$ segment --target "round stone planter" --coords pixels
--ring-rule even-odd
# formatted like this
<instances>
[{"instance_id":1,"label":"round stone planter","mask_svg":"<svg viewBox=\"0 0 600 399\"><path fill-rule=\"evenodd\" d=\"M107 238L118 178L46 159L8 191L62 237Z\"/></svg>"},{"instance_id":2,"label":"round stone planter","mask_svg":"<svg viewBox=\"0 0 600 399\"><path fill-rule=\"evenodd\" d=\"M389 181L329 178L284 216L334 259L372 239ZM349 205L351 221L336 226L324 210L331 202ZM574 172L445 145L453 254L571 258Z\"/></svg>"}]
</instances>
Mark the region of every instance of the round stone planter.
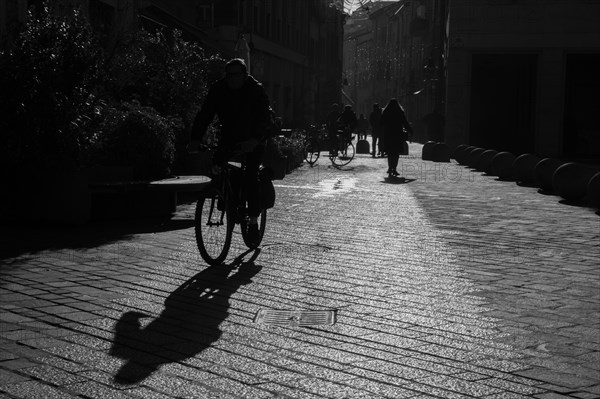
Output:
<instances>
[{"instance_id":1,"label":"round stone planter","mask_svg":"<svg viewBox=\"0 0 600 399\"><path fill-rule=\"evenodd\" d=\"M436 143L437 142L432 141L428 141L423 145L422 150L422 160L433 160L433 148Z\"/></svg>"},{"instance_id":2,"label":"round stone planter","mask_svg":"<svg viewBox=\"0 0 600 399\"><path fill-rule=\"evenodd\" d=\"M592 176L588 184L587 192L589 200L593 206L600 209L600 172Z\"/></svg>"},{"instance_id":3,"label":"round stone planter","mask_svg":"<svg viewBox=\"0 0 600 399\"><path fill-rule=\"evenodd\" d=\"M461 144L456 147L455 147L453 151L452 150L451 158L457 161L458 163L458 159L462 154L467 147L467 145L463 144Z\"/></svg>"},{"instance_id":4,"label":"round stone planter","mask_svg":"<svg viewBox=\"0 0 600 399\"><path fill-rule=\"evenodd\" d=\"M588 189L588 185L594 174L598 172L597 168L594 168L584 164L569 162L557 168L552 177L552 184L554 192L566 200L579 200L586 196Z\"/></svg>"},{"instance_id":5,"label":"round stone planter","mask_svg":"<svg viewBox=\"0 0 600 399\"><path fill-rule=\"evenodd\" d=\"M499 151L493 150L485 150L480 156L475 167L477 170L491 175L492 171L491 166L493 157L497 155Z\"/></svg>"},{"instance_id":6,"label":"round stone planter","mask_svg":"<svg viewBox=\"0 0 600 399\"><path fill-rule=\"evenodd\" d=\"M516 158L513 165L513 169L514 175L518 182L529 184L533 184L535 181L535 167L540 160L539 157L532 154L522 154Z\"/></svg>"},{"instance_id":7,"label":"round stone planter","mask_svg":"<svg viewBox=\"0 0 600 399\"><path fill-rule=\"evenodd\" d=\"M438 142L433 145L432 152L432 161L437 162L450 162L449 148L448 147L445 143Z\"/></svg>"},{"instance_id":8,"label":"round stone planter","mask_svg":"<svg viewBox=\"0 0 600 399\"><path fill-rule=\"evenodd\" d=\"M474 147L468 154L466 160L466 165L474 169L479 160L481 156L481 154L486 150L478 147Z\"/></svg>"},{"instance_id":9,"label":"round stone planter","mask_svg":"<svg viewBox=\"0 0 600 399\"><path fill-rule=\"evenodd\" d=\"M500 152L494 156L492 160L492 174L499 177L501 179L511 179L514 173L513 168L514 162L516 158L515 155L509 152Z\"/></svg>"}]
</instances>

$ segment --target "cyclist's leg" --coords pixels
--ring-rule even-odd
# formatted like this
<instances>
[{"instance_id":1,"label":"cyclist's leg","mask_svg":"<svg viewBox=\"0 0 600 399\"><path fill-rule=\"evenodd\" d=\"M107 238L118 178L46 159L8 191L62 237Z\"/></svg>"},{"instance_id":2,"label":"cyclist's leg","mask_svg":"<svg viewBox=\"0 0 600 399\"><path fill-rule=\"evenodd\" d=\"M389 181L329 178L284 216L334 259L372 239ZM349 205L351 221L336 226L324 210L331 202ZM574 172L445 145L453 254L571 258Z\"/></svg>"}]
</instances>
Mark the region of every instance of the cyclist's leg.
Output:
<instances>
[{"instance_id":1,"label":"cyclist's leg","mask_svg":"<svg viewBox=\"0 0 600 399\"><path fill-rule=\"evenodd\" d=\"M251 153L247 154L246 163L246 169L245 184L248 207L248 215L251 219L254 218L253 223L259 215L261 210L260 205L259 178L259 168L264 151L264 147L258 145Z\"/></svg>"},{"instance_id":2,"label":"cyclist's leg","mask_svg":"<svg viewBox=\"0 0 600 399\"><path fill-rule=\"evenodd\" d=\"M397 174L397 167L399 159L399 153L396 149L392 149L392 150L388 152L388 166L389 168L388 173L395 174Z\"/></svg>"}]
</instances>

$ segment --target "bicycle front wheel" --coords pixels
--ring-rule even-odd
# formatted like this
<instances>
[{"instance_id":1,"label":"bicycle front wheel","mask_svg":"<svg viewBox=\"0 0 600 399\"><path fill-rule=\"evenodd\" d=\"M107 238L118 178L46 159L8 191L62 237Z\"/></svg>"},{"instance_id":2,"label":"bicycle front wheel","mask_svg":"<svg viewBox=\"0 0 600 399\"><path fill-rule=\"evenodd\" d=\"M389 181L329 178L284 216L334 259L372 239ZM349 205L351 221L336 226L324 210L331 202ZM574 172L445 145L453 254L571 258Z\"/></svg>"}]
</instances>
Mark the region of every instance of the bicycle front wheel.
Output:
<instances>
[{"instance_id":1,"label":"bicycle front wheel","mask_svg":"<svg viewBox=\"0 0 600 399\"><path fill-rule=\"evenodd\" d=\"M338 151L336 156L331 158L332 163L336 166L344 166L351 162L355 155L355 147L352 142L348 142L346 145L342 145Z\"/></svg>"},{"instance_id":2,"label":"bicycle front wheel","mask_svg":"<svg viewBox=\"0 0 600 399\"><path fill-rule=\"evenodd\" d=\"M317 161L320 155L320 150L318 144L314 143L310 143L306 146L305 151L305 159L311 166L315 164Z\"/></svg>"},{"instance_id":3,"label":"bicycle front wheel","mask_svg":"<svg viewBox=\"0 0 600 399\"><path fill-rule=\"evenodd\" d=\"M248 229L248 222L245 217L241 222L241 232L245 245L250 249L254 249L258 247L262 241L266 225L267 215L267 209L262 209L260 214L258 218L258 224L259 236L256 242L252 242L249 238Z\"/></svg>"},{"instance_id":4,"label":"bicycle front wheel","mask_svg":"<svg viewBox=\"0 0 600 399\"><path fill-rule=\"evenodd\" d=\"M234 222L223 194L217 190L211 190L198 200L196 207L195 220L195 235L198 248L203 259L210 265L220 265L226 258L231 244Z\"/></svg>"}]
</instances>

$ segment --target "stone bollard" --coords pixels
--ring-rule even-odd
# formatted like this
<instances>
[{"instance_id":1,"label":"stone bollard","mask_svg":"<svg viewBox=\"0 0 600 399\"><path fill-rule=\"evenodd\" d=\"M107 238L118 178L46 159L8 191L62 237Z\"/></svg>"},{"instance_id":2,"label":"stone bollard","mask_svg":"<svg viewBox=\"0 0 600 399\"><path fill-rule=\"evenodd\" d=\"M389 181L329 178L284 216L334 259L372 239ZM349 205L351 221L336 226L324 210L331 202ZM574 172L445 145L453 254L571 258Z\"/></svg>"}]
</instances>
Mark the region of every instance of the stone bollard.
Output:
<instances>
[{"instance_id":1,"label":"stone bollard","mask_svg":"<svg viewBox=\"0 0 600 399\"><path fill-rule=\"evenodd\" d=\"M513 166L513 171L517 181L523 183L527 184L531 184L535 182L535 168L540 159L536 156L532 154L527 153L519 156L515 159Z\"/></svg>"},{"instance_id":2,"label":"stone bollard","mask_svg":"<svg viewBox=\"0 0 600 399\"><path fill-rule=\"evenodd\" d=\"M364 140L358 140L357 142L356 149L356 153L359 154L369 154L370 152L370 143L366 140L362 139Z\"/></svg>"},{"instance_id":3,"label":"stone bollard","mask_svg":"<svg viewBox=\"0 0 600 399\"><path fill-rule=\"evenodd\" d=\"M475 147L468 153L466 161L466 165L474 169L479 160L481 156L481 155L485 150L485 149L477 147Z\"/></svg>"},{"instance_id":4,"label":"stone bollard","mask_svg":"<svg viewBox=\"0 0 600 399\"><path fill-rule=\"evenodd\" d=\"M423 145L422 150L422 160L429 160L429 161L433 160L432 156L433 146L437 143L433 141L428 141Z\"/></svg>"},{"instance_id":5,"label":"stone bollard","mask_svg":"<svg viewBox=\"0 0 600 399\"><path fill-rule=\"evenodd\" d=\"M569 162L557 168L552 177L552 184L554 192L566 200L577 200L586 196L589 183L593 176L598 172L597 168L591 167L591 166L579 163Z\"/></svg>"},{"instance_id":6,"label":"stone bollard","mask_svg":"<svg viewBox=\"0 0 600 399\"><path fill-rule=\"evenodd\" d=\"M534 172L534 177L535 183L537 187L544 191L551 192L553 189L552 183L552 179L553 175L557 168L564 164L564 162L557 159L551 158L544 158L535 165Z\"/></svg>"},{"instance_id":7,"label":"stone bollard","mask_svg":"<svg viewBox=\"0 0 600 399\"><path fill-rule=\"evenodd\" d=\"M472 146L468 146L462 150L458 155L456 159L458 163L462 165L466 165L466 162L469 152L477 147Z\"/></svg>"},{"instance_id":8,"label":"stone bollard","mask_svg":"<svg viewBox=\"0 0 600 399\"><path fill-rule=\"evenodd\" d=\"M432 161L437 162L450 162L450 158L449 151L447 144L440 142L433 144L433 146L431 155L432 157Z\"/></svg>"},{"instance_id":9,"label":"stone bollard","mask_svg":"<svg viewBox=\"0 0 600 399\"><path fill-rule=\"evenodd\" d=\"M593 175L588 184L587 193L589 199L592 205L600 209L600 172Z\"/></svg>"},{"instance_id":10,"label":"stone bollard","mask_svg":"<svg viewBox=\"0 0 600 399\"><path fill-rule=\"evenodd\" d=\"M468 146L464 144L460 144L452 151L451 158L457 161L458 163L458 159L462 154L467 147Z\"/></svg>"},{"instance_id":11,"label":"stone bollard","mask_svg":"<svg viewBox=\"0 0 600 399\"><path fill-rule=\"evenodd\" d=\"M493 175L497 176L501 179L511 179L513 176L513 165L516 158L512 153L508 152L500 152L494 156L492 160L492 169Z\"/></svg>"},{"instance_id":12,"label":"stone bollard","mask_svg":"<svg viewBox=\"0 0 600 399\"><path fill-rule=\"evenodd\" d=\"M491 150L485 150L480 156L475 168L479 171L483 172L487 174L492 174L492 168L491 170L492 161L493 157L498 154L498 151L489 149Z\"/></svg>"}]
</instances>

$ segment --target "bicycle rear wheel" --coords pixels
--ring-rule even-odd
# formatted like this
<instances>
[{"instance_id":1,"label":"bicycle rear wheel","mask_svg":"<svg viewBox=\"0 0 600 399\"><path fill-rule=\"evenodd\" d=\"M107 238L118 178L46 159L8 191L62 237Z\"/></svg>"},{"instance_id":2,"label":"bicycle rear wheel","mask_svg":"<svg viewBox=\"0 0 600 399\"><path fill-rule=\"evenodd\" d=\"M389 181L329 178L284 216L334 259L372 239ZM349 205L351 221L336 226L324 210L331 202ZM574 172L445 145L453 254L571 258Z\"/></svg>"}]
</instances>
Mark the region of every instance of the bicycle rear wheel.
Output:
<instances>
[{"instance_id":1,"label":"bicycle rear wheel","mask_svg":"<svg viewBox=\"0 0 600 399\"><path fill-rule=\"evenodd\" d=\"M195 218L195 235L198 248L203 259L210 265L220 265L226 258L231 244L234 222L223 194L217 190L211 190L198 200L196 207Z\"/></svg>"},{"instance_id":2,"label":"bicycle rear wheel","mask_svg":"<svg viewBox=\"0 0 600 399\"><path fill-rule=\"evenodd\" d=\"M320 155L320 150L318 144L314 143L309 143L305 148L305 159L311 166L315 164L317 161Z\"/></svg>"},{"instance_id":3,"label":"bicycle rear wheel","mask_svg":"<svg viewBox=\"0 0 600 399\"><path fill-rule=\"evenodd\" d=\"M258 219L259 238L258 238L257 242L251 242L248 236L248 220L245 218L242 219L241 224L241 231L242 237L246 246L250 249L254 249L258 247L262 241L266 225L267 215L267 209L262 209Z\"/></svg>"},{"instance_id":4,"label":"bicycle rear wheel","mask_svg":"<svg viewBox=\"0 0 600 399\"><path fill-rule=\"evenodd\" d=\"M337 152L337 156L330 156L332 163L336 166L344 166L351 162L355 155L355 145L351 142L347 142L347 144L342 144Z\"/></svg>"}]
</instances>

